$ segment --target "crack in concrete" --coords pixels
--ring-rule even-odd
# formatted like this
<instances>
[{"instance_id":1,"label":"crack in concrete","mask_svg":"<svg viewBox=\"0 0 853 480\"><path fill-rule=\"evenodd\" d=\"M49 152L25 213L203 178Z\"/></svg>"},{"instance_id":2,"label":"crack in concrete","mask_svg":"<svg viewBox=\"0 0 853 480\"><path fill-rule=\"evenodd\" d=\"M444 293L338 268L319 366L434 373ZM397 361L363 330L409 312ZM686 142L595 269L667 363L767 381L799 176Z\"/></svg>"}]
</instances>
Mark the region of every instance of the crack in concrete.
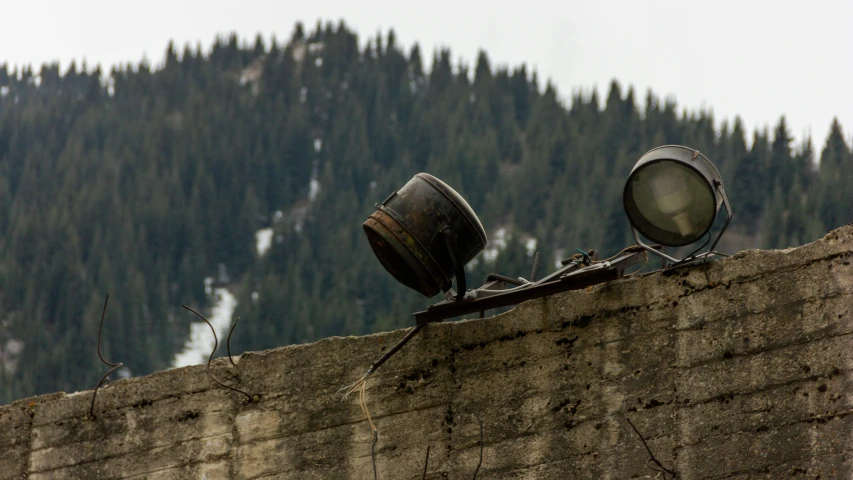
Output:
<instances>
[{"instance_id":1,"label":"crack in concrete","mask_svg":"<svg viewBox=\"0 0 853 480\"><path fill-rule=\"evenodd\" d=\"M232 435L229 433L205 436L179 441L166 445L130 450L119 453L105 455L101 457L88 458L84 460L77 461L72 464L62 465L41 470L28 471L28 474L41 474L54 471L76 467L83 465L87 465L112 459L125 457L136 454L151 452L157 450L163 450L173 448L178 445L190 444L201 440L217 438ZM167 468L175 468L181 465L177 465ZM216 456L221 457L222 455Z\"/></svg>"}]
</instances>

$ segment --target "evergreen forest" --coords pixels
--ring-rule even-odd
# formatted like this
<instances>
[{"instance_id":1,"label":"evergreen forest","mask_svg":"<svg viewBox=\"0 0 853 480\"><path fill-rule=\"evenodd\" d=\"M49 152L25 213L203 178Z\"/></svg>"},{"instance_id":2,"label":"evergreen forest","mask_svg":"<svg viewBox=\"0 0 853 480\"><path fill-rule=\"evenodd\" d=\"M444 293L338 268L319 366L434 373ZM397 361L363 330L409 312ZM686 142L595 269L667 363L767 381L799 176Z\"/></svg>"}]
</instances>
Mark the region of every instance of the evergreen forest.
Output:
<instances>
[{"instance_id":1,"label":"evergreen forest","mask_svg":"<svg viewBox=\"0 0 853 480\"><path fill-rule=\"evenodd\" d=\"M411 314L435 302L397 283L374 258L361 226L378 204L419 172L430 172L463 194L486 228L490 245L468 268L471 287L491 272L527 277L535 250L542 253L542 273L579 249L597 248L605 258L634 243L621 201L624 180L641 154L658 145L681 144L701 150L721 171L735 216L718 249L730 253L747 248L781 248L810 242L853 219L853 152L837 119L823 137L794 144L783 115L773 127L748 132L738 118L719 121L708 111L682 111L675 101L613 81L607 92L578 90L567 97L524 66L495 66L482 51L473 65L452 63L450 51L424 52L398 45L393 32L362 40L344 24L317 24L312 31L297 23L289 39L244 41L233 35L219 38L211 47L167 45L163 65L129 64L103 71L73 64L62 72L57 64L13 69L0 63L0 403L45 392L91 390L107 369L96 355L98 328L105 295L111 295L100 348L105 358L124 363L130 376L166 369L186 340L193 317L180 304L209 312L214 299L203 284L206 277L221 279L238 298L232 352L260 350L338 335L358 335L414 325ZM272 228L272 246L261 256L256 248L256 231Z\"/></svg>"}]
</instances>

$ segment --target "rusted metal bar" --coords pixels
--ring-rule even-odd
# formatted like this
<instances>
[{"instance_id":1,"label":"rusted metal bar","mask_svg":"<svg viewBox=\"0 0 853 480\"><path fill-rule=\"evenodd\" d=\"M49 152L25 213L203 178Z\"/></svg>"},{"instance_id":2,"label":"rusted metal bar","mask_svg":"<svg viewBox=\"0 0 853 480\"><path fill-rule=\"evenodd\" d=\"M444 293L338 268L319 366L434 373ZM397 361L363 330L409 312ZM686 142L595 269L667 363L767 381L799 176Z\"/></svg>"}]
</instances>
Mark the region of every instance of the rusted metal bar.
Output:
<instances>
[{"instance_id":1,"label":"rusted metal bar","mask_svg":"<svg viewBox=\"0 0 853 480\"><path fill-rule=\"evenodd\" d=\"M435 304L420 312L414 314L418 325L440 321L459 316L500 307L515 305L524 301L566 291L580 289L622 277L626 269L637 264L645 258L645 254L637 249L625 253L610 261L603 261L581 269L578 265L568 265L539 281L504 290L496 290L493 283L475 290L468 291L462 300L457 301L455 297Z\"/></svg>"}]
</instances>

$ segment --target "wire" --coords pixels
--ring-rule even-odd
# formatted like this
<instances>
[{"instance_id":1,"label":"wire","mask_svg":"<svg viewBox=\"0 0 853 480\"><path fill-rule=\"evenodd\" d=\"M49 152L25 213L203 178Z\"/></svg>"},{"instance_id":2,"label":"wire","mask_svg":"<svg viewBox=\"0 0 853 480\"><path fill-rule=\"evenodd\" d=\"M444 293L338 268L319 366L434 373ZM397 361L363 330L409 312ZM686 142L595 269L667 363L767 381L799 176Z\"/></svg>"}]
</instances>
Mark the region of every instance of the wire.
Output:
<instances>
[{"instance_id":1,"label":"wire","mask_svg":"<svg viewBox=\"0 0 853 480\"><path fill-rule=\"evenodd\" d=\"M427 324L421 324L415 326L409 333L388 351L384 354L370 366L367 372L367 376L371 374L380 366L398 351L416 335Z\"/></svg>"},{"instance_id":2,"label":"wire","mask_svg":"<svg viewBox=\"0 0 853 480\"><path fill-rule=\"evenodd\" d=\"M426 452L426 457L422 476L422 480L425 480L427 474L427 470L429 458L430 450L430 446L428 445Z\"/></svg>"},{"instance_id":3,"label":"wire","mask_svg":"<svg viewBox=\"0 0 853 480\"><path fill-rule=\"evenodd\" d=\"M600 263L609 261L618 257L627 251L638 248L638 246L634 245L632 245L621 250L616 254L606 259L602 260L594 260L593 263Z\"/></svg>"},{"instance_id":4,"label":"wire","mask_svg":"<svg viewBox=\"0 0 853 480\"><path fill-rule=\"evenodd\" d=\"M479 441L480 445L479 456L479 461L473 476L473 480L476 480L479 470L482 464L483 458L483 451L484 447L483 436L483 422L481 418L476 413L472 413L478 422L479 426L479 437L480 435Z\"/></svg>"},{"instance_id":5,"label":"wire","mask_svg":"<svg viewBox=\"0 0 853 480\"><path fill-rule=\"evenodd\" d=\"M230 329L227 339L226 345L228 356L229 361L231 365L237 367L232 358L230 347L230 342L234 329L239 321L240 321L240 317L237 317Z\"/></svg>"},{"instance_id":6,"label":"wire","mask_svg":"<svg viewBox=\"0 0 853 480\"><path fill-rule=\"evenodd\" d=\"M705 242L698 248L682 260L673 265L674 266L684 262L690 259L698 252L703 249L707 246L711 239L711 235L709 230L707 233L707 238Z\"/></svg>"},{"instance_id":7,"label":"wire","mask_svg":"<svg viewBox=\"0 0 853 480\"><path fill-rule=\"evenodd\" d=\"M676 480L676 473L666 468L662 464L654 455L642 435L626 415L625 419L635 432L637 434L650 457L647 462L653 463L655 465L648 465L652 469L663 474L665 480Z\"/></svg>"},{"instance_id":8,"label":"wire","mask_svg":"<svg viewBox=\"0 0 853 480\"><path fill-rule=\"evenodd\" d=\"M485 282L488 282L493 280L497 280L505 282L513 285L520 286L524 285L524 282L507 276L496 273L491 273L487 275Z\"/></svg>"},{"instance_id":9,"label":"wire","mask_svg":"<svg viewBox=\"0 0 853 480\"><path fill-rule=\"evenodd\" d=\"M622 278L628 278L635 274L636 274L643 270L647 264L649 259L648 255L646 251L643 251L644 255L644 261L640 268L628 274L624 274Z\"/></svg>"},{"instance_id":10,"label":"wire","mask_svg":"<svg viewBox=\"0 0 853 480\"><path fill-rule=\"evenodd\" d=\"M371 454L373 469L374 476L374 480L377 480L377 472L375 452L375 447L378 440L378 433L374 428L373 435L373 439L371 447Z\"/></svg>"},{"instance_id":11,"label":"wire","mask_svg":"<svg viewBox=\"0 0 853 480\"><path fill-rule=\"evenodd\" d=\"M111 374L118 369L123 366L123 363L112 363L108 361L102 356L100 348L102 331L105 317L105 314L109 298L109 294L107 294L105 300L100 321L100 324L98 332L97 349L98 356L102 362L112 368L105 374L102 377L94 390L90 408L89 416L94 419L94 408L96 396L99 389L104 382L109 376Z\"/></svg>"},{"instance_id":12,"label":"wire","mask_svg":"<svg viewBox=\"0 0 853 480\"><path fill-rule=\"evenodd\" d=\"M251 395L244 391L225 384L216 379L212 374L210 370L212 359L218 346L218 341L215 330L210 322L201 314L195 310L185 305L181 306L193 313L204 321L210 328L213 334L215 342L214 347L209 356L207 364L207 374L213 381L221 386L231 390L245 395L250 403L252 403L256 400Z\"/></svg>"}]
</instances>

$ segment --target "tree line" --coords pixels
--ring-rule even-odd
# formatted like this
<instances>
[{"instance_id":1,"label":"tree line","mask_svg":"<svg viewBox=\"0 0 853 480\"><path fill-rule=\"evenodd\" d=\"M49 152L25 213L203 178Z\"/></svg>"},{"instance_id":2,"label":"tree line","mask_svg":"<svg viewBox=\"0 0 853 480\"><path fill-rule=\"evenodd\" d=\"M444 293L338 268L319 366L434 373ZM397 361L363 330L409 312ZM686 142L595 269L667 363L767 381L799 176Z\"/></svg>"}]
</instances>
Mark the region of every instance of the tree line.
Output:
<instances>
[{"instance_id":1,"label":"tree line","mask_svg":"<svg viewBox=\"0 0 853 480\"><path fill-rule=\"evenodd\" d=\"M374 258L360 226L377 204L422 170L439 177L462 194L478 214L492 241L500 228L507 233L496 257L481 255L468 269L471 286L492 271L526 277L532 265L532 249L542 252L543 270L579 249L595 248L608 256L633 243L621 202L623 184L637 158L656 145L681 144L699 149L719 167L736 215L720 247L727 250L797 246L853 220L853 154L837 119L824 139L794 145L784 117L772 128L747 132L739 118L718 123L710 111L688 112L648 91L643 96L613 80L602 102L596 90L563 101L554 86L523 66L494 66L482 51L473 66L452 63L449 50L434 51L431 71L426 71L419 46L403 49L392 32L361 41L345 24L317 24L311 32L298 23L289 39L242 44L235 35L219 38L208 51L168 44L163 65L155 68L145 62L92 71L72 65L63 73L56 64L14 71L0 66L0 401L59 390L91 389L105 370L95 354L98 325L105 294L112 295L101 346L106 357L126 364L132 376L167 368L188 334L191 318L179 305L211 306L202 280L226 266L242 320L231 341L234 352L262 349L338 335L357 335L412 325L411 314L432 302L396 283ZM262 257L255 249L255 231L273 228L272 246Z\"/></svg>"}]
</instances>

